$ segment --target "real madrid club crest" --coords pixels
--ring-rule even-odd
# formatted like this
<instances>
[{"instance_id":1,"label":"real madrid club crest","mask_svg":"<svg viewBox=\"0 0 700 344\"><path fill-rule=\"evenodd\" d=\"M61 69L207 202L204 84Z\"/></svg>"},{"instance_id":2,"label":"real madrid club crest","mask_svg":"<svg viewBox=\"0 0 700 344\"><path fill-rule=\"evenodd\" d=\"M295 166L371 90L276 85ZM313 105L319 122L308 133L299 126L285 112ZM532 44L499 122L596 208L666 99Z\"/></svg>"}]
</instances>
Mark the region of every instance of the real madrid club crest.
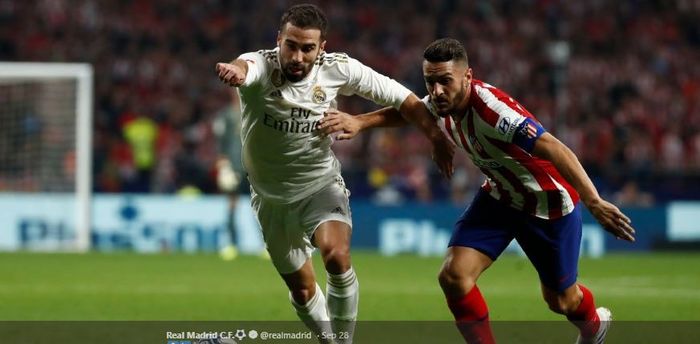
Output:
<instances>
[{"instance_id":1,"label":"real madrid club crest","mask_svg":"<svg viewBox=\"0 0 700 344\"><path fill-rule=\"evenodd\" d=\"M272 73L271 77L271 81L272 83L275 87L279 87L283 85L285 81L285 77L280 69L275 69Z\"/></svg>"},{"instance_id":2,"label":"real madrid club crest","mask_svg":"<svg viewBox=\"0 0 700 344\"><path fill-rule=\"evenodd\" d=\"M315 87L314 85L312 99L314 103L319 104L325 102L326 98L326 94L321 87L322 86L316 85Z\"/></svg>"}]
</instances>

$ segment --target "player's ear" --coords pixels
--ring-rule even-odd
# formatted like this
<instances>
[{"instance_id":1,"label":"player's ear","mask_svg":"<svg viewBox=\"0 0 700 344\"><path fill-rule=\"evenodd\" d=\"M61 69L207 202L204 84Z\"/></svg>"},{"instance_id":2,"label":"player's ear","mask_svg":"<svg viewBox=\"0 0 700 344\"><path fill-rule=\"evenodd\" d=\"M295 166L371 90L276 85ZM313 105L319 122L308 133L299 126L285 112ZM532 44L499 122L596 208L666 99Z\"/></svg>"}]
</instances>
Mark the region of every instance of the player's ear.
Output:
<instances>
[{"instance_id":1,"label":"player's ear","mask_svg":"<svg viewBox=\"0 0 700 344\"><path fill-rule=\"evenodd\" d=\"M466 68L465 69L464 76L464 80L467 85L468 85L471 83L472 79L472 69L468 67Z\"/></svg>"},{"instance_id":2,"label":"player's ear","mask_svg":"<svg viewBox=\"0 0 700 344\"><path fill-rule=\"evenodd\" d=\"M325 46L327 41L326 40L322 40L324 41L321 41L320 46L320 51L325 51Z\"/></svg>"},{"instance_id":3,"label":"player's ear","mask_svg":"<svg viewBox=\"0 0 700 344\"><path fill-rule=\"evenodd\" d=\"M278 31L276 42L277 43L277 47L281 47L281 33L282 32Z\"/></svg>"}]
</instances>

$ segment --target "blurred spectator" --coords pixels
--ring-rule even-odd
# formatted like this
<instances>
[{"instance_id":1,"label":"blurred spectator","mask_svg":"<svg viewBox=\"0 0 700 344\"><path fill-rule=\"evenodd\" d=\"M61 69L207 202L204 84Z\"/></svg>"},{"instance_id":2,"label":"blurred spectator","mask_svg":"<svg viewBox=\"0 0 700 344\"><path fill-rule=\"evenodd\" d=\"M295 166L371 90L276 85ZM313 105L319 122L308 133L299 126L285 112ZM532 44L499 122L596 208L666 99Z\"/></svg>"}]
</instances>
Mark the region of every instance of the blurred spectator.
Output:
<instances>
[{"instance_id":1,"label":"blurred spectator","mask_svg":"<svg viewBox=\"0 0 700 344\"><path fill-rule=\"evenodd\" d=\"M595 181L612 185L611 180L656 178L653 192L660 196L669 195L664 180L681 176L689 184L697 184L700 172L700 8L698 1L601 1L585 2L543 1L468 1L438 0L316 2L327 11L331 24L328 50L345 51L408 86L420 96L426 94L420 71L423 47L439 36L451 36L464 42L477 79L487 80L512 94L578 154ZM36 0L30 1L0 0L0 60L91 62L95 68L95 191L174 192L187 179L204 192L213 191L214 167L217 157L213 136L200 128L210 127L218 111L228 105L228 90L219 83L212 69L216 62L230 60L242 52L273 47L277 32L275 19L287 5L287 1L263 0L255 2L215 0L199 1ZM460 199L482 181L467 169L449 185L438 177L425 140L411 129L374 130L355 140L338 144L336 152L355 196L370 197L381 190L398 192L393 199ZM135 139L118 135L125 113L137 107L139 116L148 116L154 136L153 149L136 150ZM366 102L356 99L341 102L339 108L354 114L374 109ZM673 197L699 198L698 188L687 188L684 194L673 193ZM176 168L187 160L198 172ZM382 184L371 182L378 171L385 174ZM151 162L137 166L147 150Z\"/></svg>"},{"instance_id":2,"label":"blurred spectator","mask_svg":"<svg viewBox=\"0 0 700 344\"><path fill-rule=\"evenodd\" d=\"M132 172L127 175L127 191L136 192L148 192L150 189L152 172L155 165L155 143L158 136L158 129L156 125L150 118L129 112L125 112L121 117L123 135L130 149L131 163Z\"/></svg>"},{"instance_id":3,"label":"blurred spectator","mask_svg":"<svg viewBox=\"0 0 700 344\"><path fill-rule=\"evenodd\" d=\"M613 202L620 207L651 207L654 203L653 197L649 192L641 191L637 183L633 181L627 181L620 190L613 195Z\"/></svg>"}]
</instances>

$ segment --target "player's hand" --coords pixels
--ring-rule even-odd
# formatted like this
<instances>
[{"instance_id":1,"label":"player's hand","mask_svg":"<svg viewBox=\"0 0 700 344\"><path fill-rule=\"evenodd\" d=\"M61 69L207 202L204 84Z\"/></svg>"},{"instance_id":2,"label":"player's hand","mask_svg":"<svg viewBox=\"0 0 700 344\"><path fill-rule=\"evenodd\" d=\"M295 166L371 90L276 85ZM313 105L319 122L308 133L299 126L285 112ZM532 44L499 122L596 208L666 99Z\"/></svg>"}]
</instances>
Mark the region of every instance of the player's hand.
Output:
<instances>
[{"instance_id":1,"label":"player's hand","mask_svg":"<svg viewBox=\"0 0 700 344\"><path fill-rule=\"evenodd\" d=\"M432 159L437 165L442 175L449 180L454 173L453 158L455 151L455 145L443 135L431 140L433 148L432 153Z\"/></svg>"},{"instance_id":2,"label":"player's hand","mask_svg":"<svg viewBox=\"0 0 700 344\"><path fill-rule=\"evenodd\" d=\"M619 239L634 242L635 240L635 231L631 224L631 220L614 205L602 199L600 199L587 205L588 209L597 221L601 224L604 229L612 234Z\"/></svg>"},{"instance_id":3,"label":"player's hand","mask_svg":"<svg viewBox=\"0 0 700 344\"><path fill-rule=\"evenodd\" d=\"M362 129L361 120L356 117L336 109L330 109L324 113L324 117L319 122L318 129L325 135L330 135L334 133L341 132L336 137L337 140L347 140L356 136Z\"/></svg>"},{"instance_id":4,"label":"player's hand","mask_svg":"<svg viewBox=\"0 0 700 344\"><path fill-rule=\"evenodd\" d=\"M245 71L240 67L234 64L226 63L216 63L216 70L218 74L219 79L230 86L234 87L238 87L242 85L245 81L246 75Z\"/></svg>"}]
</instances>

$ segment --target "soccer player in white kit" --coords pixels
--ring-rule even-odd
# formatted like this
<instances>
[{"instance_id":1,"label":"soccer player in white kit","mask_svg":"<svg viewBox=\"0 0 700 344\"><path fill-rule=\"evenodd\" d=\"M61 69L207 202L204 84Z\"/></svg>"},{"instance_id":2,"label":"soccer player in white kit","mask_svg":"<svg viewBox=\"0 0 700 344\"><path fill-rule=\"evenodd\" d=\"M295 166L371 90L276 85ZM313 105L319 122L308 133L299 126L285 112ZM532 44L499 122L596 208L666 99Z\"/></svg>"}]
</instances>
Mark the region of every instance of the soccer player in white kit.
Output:
<instances>
[{"instance_id":1,"label":"soccer player in white kit","mask_svg":"<svg viewBox=\"0 0 700 344\"><path fill-rule=\"evenodd\" d=\"M349 249L352 225L348 191L341 176L339 163L330 149L333 139L317 129L325 112L333 111L336 95L359 95L381 105L395 107L408 120L423 130L433 144L434 158L443 175L451 175L454 146L439 129L423 104L414 94L397 82L375 71L343 53L328 53L324 51L327 20L322 11L314 5L303 4L291 7L282 15L276 48L243 54L229 64L220 62L216 67L220 79L227 84L238 88L242 106L242 122L243 160L252 188L252 204L262 228L264 238L273 263L290 290L290 300L301 320L320 336L320 340L331 342L331 336L322 336L323 332L332 333L338 342L351 342L358 305L358 281L351 264ZM316 282L310 258L315 246L319 248L328 274L326 297ZM371 127L373 122L370 118L362 122Z\"/></svg>"}]
</instances>

